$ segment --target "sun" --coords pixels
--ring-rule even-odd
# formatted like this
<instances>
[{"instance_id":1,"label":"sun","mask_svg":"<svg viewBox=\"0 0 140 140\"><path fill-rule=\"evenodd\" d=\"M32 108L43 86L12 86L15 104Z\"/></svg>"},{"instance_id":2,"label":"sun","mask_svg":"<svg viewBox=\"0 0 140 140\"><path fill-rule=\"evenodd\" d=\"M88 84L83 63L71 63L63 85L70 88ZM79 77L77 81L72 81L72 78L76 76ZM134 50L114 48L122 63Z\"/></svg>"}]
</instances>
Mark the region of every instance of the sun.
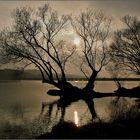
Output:
<instances>
[{"instance_id":1,"label":"sun","mask_svg":"<svg viewBox=\"0 0 140 140\"><path fill-rule=\"evenodd\" d=\"M73 43L77 46L79 46L81 42L80 39L81 38L75 37L73 41Z\"/></svg>"}]
</instances>

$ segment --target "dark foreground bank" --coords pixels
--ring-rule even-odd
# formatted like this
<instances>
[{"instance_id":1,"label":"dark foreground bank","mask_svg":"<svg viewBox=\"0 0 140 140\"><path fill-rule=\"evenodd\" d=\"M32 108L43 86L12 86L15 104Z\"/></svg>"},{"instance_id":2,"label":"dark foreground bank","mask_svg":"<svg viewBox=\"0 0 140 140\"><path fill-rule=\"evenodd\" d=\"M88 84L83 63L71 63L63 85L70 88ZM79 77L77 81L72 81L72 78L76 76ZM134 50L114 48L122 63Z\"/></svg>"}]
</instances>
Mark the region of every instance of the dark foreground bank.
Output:
<instances>
[{"instance_id":1,"label":"dark foreground bank","mask_svg":"<svg viewBox=\"0 0 140 140\"><path fill-rule=\"evenodd\" d=\"M74 124L70 122L61 122L59 123L55 126L54 127L50 133L47 133L37 137L35 138L40 139L65 139L78 139L76 138L82 139L89 138L87 139L100 138L140 138L140 119L132 119L130 120L125 120L121 121L118 120L114 122L110 123L104 123L100 122L96 123L92 123L85 125L81 127L78 127Z\"/></svg>"}]
</instances>

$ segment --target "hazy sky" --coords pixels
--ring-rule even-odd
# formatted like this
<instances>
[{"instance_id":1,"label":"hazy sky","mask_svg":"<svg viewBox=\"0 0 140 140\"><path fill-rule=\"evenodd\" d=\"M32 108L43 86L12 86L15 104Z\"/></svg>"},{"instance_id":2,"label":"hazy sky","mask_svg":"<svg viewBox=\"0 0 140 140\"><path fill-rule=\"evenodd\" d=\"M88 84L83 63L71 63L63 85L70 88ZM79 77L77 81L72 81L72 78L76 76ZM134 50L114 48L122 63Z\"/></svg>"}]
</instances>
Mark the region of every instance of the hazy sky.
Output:
<instances>
[{"instance_id":1,"label":"hazy sky","mask_svg":"<svg viewBox=\"0 0 140 140\"><path fill-rule=\"evenodd\" d=\"M139 16L140 10L140 0L93 0L87 1L89 0L77 1L74 0L70 1L66 0L60 1L36 1L38 0L32 1L9 1L5 0L7 1L0 1L0 29L1 29L8 26L12 23L11 14L12 11L17 7L25 6L29 6L35 8L36 8L39 6L41 6L46 3L50 3L51 7L56 10L61 14L67 14L72 13L73 15L77 14L80 10L87 8L90 8L94 10L99 10L103 11L106 15L113 17L115 21L113 25L117 27L121 24L118 24L121 17L127 14L135 15L136 16L140 18L140 14Z\"/></svg>"},{"instance_id":2,"label":"hazy sky","mask_svg":"<svg viewBox=\"0 0 140 140\"><path fill-rule=\"evenodd\" d=\"M76 0L70 1L66 0L60 1L36 1L38 0L32 1L9 1L5 0L7 1L0 1L0 27L6 26L10 24L11 22L11 11L17 7L24 6L30 6L35 8L39 6L49 2L53 8L57 10L61 13L65 14L66 13L71 13L75 14L82 9L86 8L90 8L89 7L96 10L100 10L104 11L107 15L110 15L117 18L122 16L126 14L130 14L134 15L139 16L140 10L140 0L97 0L87 1L89 0L83 1L74 1Z\"/></svg>"}]
</instances>

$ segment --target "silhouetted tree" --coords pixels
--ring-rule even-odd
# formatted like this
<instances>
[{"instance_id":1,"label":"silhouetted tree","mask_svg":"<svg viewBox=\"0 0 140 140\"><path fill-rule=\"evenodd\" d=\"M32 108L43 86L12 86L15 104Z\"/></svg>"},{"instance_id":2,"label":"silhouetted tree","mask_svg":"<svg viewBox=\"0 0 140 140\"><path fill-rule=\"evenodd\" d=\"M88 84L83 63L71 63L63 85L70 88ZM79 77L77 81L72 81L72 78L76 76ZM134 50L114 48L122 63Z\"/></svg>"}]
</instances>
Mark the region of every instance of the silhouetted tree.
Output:
<instances>
[{"instance_id":1,"label":"silhouetted tree","mask_svg":"<svg viewBox=\"0 0 140 140\"><path fill-rule=\"evenodd\" d=\"M86 77L88 81L86 85L83 89L83 92L88 95L85 98L85 100L89 107L93 118L94 117L96 116L96 113L94 109L94 103L91 97L93 93L96 78L99 72L102 70L103 66L107 65L108 61L108 52L107 43L109 32L110 27L111 19L108 18L101 12L96 13L91 10L87 10L82 12L79 15L73 19L72 22L73 27L77 34L83 41L82 47L84 48L82 49L83 55L83 61L81 65L81 70ZM83 67L85 64L90 70L90 72L88 76Z\"/></svg>"},{"instance_id":2,"label":"silhouetted tree","mask_svg":"<svg viewBox=\"0 0 140 140\"><path fill-rule=\"evenodd\" d=\"M114 38L110 48L111 48L111 56L114 63L115 68L119 67L118 68L118 70L122 70L132 72L136 74L140 74L140 22L138 18L136 17L130 16L128 15L124 17L123 16L122 21L125 25L125 27L119 31L115 32Z\"/></svg>"},{"instance_id":3,"label":"silhouetted tree","mask_svg":"<svg viewBox=\"0 0 140 140\"><path fill-rule=\"evenodd\" d=\"M43 83L47 83L53 85L58 88L64 93L70 89L73 88L72 84L68 83L66 79L65 68L66 65L69 59L73 54L75 51L75 46L71 45L68 48L66 42L60 38L62 31L65 27L69 18L69 16L64 15L60 16L56 11L52 10L48 3L36 10L26 7L21 8L17 8L13 13L14 22L12 28L2 30L0 34L0 48L3 60L2 63L17 62L26 61L26 65L30 64L34 64L40 71L42 76L42 81ZM56 94L60 96L63 94Z\"/></svg>"},{"instance_id":4,"label":"silhouetted tree","mask_svg":"<svg viewBox=\"0 0 140 140\"><path fill-rule=\"evenodd\" d=\"M46 82L54 85L58 87L60 87L60 81L62 82L66 82L65 70L65 66L67 61L72 54L73 54L75 49L73 48L69 51L65 51L65 54L61 54L64 52L62 50L68 47L65 47L66 43L64 41L56 39L58 38L59 31L60 33L63 28L64 28L66 23L68 20L68 16L63 16L65 15L60 16L47 5L44 6L39 8L37 12L35 13L32 9L23 7L24 8L19 9L17 8L13 13L14 20L14 24L13 29L6 29L1 32L0 36L1 48L3 48L3 52L2 55L7 57L4 57L5 61L15 61L16 59L16 62L25 59L34 64L40 71L42 75L42 78L43 82ZM57 82L53 80L55 75ZM58 71L62 75L58 76Z\"/></svg>"}]
</instances>

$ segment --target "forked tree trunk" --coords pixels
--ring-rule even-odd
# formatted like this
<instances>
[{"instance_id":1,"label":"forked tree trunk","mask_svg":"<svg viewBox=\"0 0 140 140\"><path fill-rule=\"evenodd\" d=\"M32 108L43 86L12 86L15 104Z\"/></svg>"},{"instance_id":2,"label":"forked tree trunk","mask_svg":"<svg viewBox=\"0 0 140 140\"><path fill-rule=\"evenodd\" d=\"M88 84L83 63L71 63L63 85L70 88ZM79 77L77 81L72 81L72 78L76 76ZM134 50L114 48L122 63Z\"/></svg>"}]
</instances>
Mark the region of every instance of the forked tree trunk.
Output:
<instances>
[{"instance_id":1,"label":"forked tree trunk","mask_svg":"<svg viewBox=\"0 0 140 140\"><path fill-rule=\"evenodd\" d=\"M89 80L88 81L87 85L83 88L84 91L87 92L85 91L89 92L94 89L96 77L97 77L98 72L94 70L91 75Z\"/></svg>"}]
</instances>

